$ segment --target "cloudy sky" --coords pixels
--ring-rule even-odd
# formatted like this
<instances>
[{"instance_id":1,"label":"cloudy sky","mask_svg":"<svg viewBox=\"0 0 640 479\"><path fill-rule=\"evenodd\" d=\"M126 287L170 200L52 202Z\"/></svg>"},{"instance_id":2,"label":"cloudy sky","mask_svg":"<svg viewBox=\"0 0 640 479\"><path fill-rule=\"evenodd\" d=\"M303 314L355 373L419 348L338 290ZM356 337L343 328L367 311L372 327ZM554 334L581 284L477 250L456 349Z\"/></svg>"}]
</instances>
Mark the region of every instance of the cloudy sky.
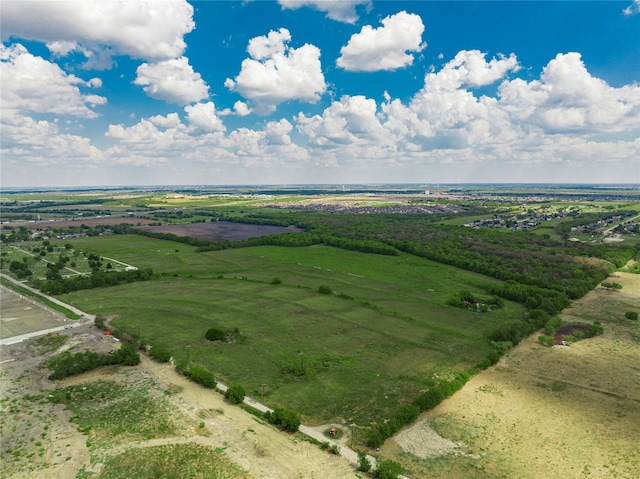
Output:
<instances>
[{"instance_id":1,"label":"cloudy sky","mask_svg":"<svg viewBox=\"0 0 640 479\"><path fill-rule=\"evenodd\" d=\"M640 183L640 1L394 1L354 0L200 1L4 1L0 4L1 54L1 186L72 186L366 183Z\"/></svg>"}]
</instances>

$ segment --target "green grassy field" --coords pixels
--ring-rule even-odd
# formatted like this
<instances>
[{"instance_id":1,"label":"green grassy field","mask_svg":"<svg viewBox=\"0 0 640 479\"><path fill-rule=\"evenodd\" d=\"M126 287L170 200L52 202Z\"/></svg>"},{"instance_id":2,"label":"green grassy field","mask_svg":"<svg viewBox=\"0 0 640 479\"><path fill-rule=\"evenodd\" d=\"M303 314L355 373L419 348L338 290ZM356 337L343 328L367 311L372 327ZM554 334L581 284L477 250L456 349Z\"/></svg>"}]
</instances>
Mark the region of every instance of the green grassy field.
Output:
<instances>
[{"instance_id":1,"label":"green grassy field","mask_svg":"<svg viewBox=\"0 0 640 479\"><path fill-rule=\"evenodd\" d=\"M242 384L249 393L270 404L286 406L302 414L306 421L322 423L341 418L364 423L389 417L399 405L411 402L433 377L471 367L491 351L482 332L525 313L521 306L508 302L504 309L482 314L445 305L452 293L465 288L481 295L479 285L491 279L408 255L393 257L363 254L322 246L302 248L260 247L200 253L185 245L134 236L113 236L73 240L74 248L89 249L142 268L152 268L161 279L102 289L84 290L61 298L88 312L114 317L113 324L122 330L168 347L176 359L206 366L222 381ZM212 343L203 338L207 328L215 326L230 332L233 341ZM335 294L328 295L317 292L320 285L330 286ZM271 284L276 276L282 284Z\"/></svg>"}]
</instances>

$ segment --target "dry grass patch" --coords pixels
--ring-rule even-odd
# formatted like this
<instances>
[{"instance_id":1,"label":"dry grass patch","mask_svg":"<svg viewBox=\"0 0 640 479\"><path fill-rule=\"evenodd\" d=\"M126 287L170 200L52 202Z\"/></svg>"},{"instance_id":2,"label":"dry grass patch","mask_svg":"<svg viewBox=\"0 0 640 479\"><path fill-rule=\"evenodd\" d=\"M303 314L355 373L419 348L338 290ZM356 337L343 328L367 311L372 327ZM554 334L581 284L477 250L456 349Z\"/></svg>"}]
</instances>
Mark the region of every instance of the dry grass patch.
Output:
<instances>
[{"instance_id":1,"label":"dry grass patch","mask_svg":"<svg viewBox=\"0 0 640 479\"><path fill-rule=\"evenodd\" d=\"M461 445L461 449L467 456L448 455L430 459L419 459L420 452L399 449L397 445L389 447L387 453L402 459L412 477L493 477L544 478L561 476L567 478L635 478L640 470L640 458L636 452L640 433L640 326L624 318L624 311L640 309L640 277L619 272L615 280L624 286L619 292L597 288L561 314L565 322L590 322L598 319L604 327L604 334L572 345L565 349L546 348L536 343L534 335L506 354L498 365L474 377L460 392L423 416L429 425L443 437Z\"/></svg>"},{"instance_id":2,"label":"dry grass patch","mask_svg":"<svg viewBox=\"0 0 640 479\"><path fill-rule=\"evenodd\" d=\"M203 445L190 443L192 444L171 444L144 448L132 449L111 459L104 467L97 479L183 479L250 479L251 477L248 473L228 459L221 450L214 449Z\"/></svg>"}]
</instances>

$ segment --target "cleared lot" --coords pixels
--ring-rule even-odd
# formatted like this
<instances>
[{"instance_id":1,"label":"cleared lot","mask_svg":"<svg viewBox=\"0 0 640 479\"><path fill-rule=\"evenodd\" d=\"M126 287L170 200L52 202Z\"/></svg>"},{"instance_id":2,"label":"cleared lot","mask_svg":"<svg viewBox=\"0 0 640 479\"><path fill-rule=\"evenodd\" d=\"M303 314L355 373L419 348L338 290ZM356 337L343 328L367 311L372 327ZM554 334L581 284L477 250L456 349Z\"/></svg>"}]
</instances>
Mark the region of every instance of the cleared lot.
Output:
<instances>
[{"instance_id":1,"label":"cleared lot","mask_svg":"<svg viewBox=\"0 0 640 479\"><path fill-rule=\"evenodd\" d=\"M0 286L0 339L22 335L63 325L65 316L37 302L11 290L3 286Z\"/></svg>"}]
</instances>

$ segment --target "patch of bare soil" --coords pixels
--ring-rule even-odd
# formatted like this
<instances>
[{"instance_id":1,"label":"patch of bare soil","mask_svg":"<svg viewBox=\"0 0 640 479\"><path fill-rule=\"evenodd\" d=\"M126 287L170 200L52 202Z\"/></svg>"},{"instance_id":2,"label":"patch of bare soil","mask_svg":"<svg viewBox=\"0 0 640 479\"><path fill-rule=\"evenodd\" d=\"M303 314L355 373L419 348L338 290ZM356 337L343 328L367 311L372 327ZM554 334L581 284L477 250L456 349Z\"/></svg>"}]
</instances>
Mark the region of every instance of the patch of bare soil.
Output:
<instances>
[{"instance_id":1,"label":"patch of bare soil","mask_svg":"<svg viewBox=\"0 0 640 479\"><path fill-rule=\"evenodd\" d=\"M457 453L460 449L460 445L450 440L444 438L431 428L427 420L420 420L410 428L403 430L394 437L395 442L405 451L420 458L430 458L444 455Z\"/></svg>"},{"instance_id":2,"label":"patch of bare soil","mask_svg":"<svg viewBox=\"0 0 640 479\"><path fill-rule=\"evenodd\" d=\"M228 457L255 478L274 479L292 479L329 477L339 479L357 479L354 468L343 458L331 454L304 440L301 436L284 433L235 406L228 404L221 394L192 383L170 366L156 363L144 356L140 366L126 368L126 374L120 374L111 369L101 369L53 383L46 378L49 372L43 365L47 358L66 349L77 351L88 349L104 352L115 347L114 343L100 334L98 330L85 326L68 333L70 337L59 349L36 356L29 351L38 351L24 343L3 347L2 358L11 360L1 364L2 432L0 478L46 479L73 478L81 469L97 475L106 460L133 448L190 442L223 449ZM179 426L179 433L174 436L112 445L98 451L87 447L87 436L79 432L76 425L69 421L73 414L61 404L51 404L47 397L53 389L101 380L135 382L150 379L154 380L156 393L167 399L178 414L172 413L172 420Z\"/></svg>"},{"instance_id":3,"label":"patch of bare soil","mask_svg":"<svg viewBox=\"0 0 640 479\"><path fill-rule=\"evenodd\" d=\"M554 336L554 344L559 345L563 345L565 341L565 337L573 335L580 332L586 334L589 329L589 325L575 324L568 324L560 327L556 332Z\"/></svg>"},{"instance_id":4,"label":"patch of bare soil","mask_svg":"<svg viewBox=\"0 0 640 479\"><path fill-rule=\"evenodd\" d=\"M89 349L107 353L114 348L113 344L101 338L96 330L85 326L61 334L68 338L59 348L47 351L35 345L38 339L2 347L2 356L0 389L1 407L0 436L2 440L0 446L0 477L46 479L74 477L83 465L89 462L90 456L86 443L86 437L79 433L76 426L70 420L73 414L62 406L49 403L48 396L58 385L46 378L50 372L44 365L46 360L53 355L73 347L78 351Z\"/></svg>"}]
</instances>

